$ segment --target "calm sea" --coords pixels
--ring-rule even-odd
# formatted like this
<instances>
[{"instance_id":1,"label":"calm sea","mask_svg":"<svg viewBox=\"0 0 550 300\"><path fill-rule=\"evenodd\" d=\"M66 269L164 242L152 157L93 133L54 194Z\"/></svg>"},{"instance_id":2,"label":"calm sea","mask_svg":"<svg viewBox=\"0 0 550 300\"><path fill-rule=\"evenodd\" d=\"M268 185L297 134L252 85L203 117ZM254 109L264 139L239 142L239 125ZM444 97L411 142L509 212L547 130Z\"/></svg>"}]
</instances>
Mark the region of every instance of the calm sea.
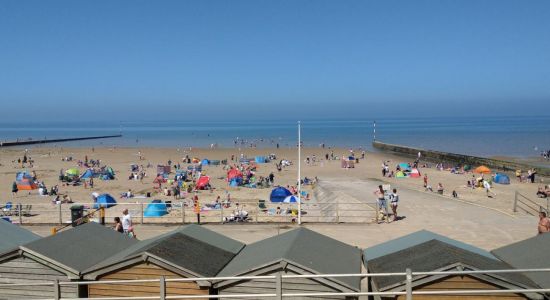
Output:
<instances>
[{"instance_id":1,"label":"calm sea","mask_svg":"<svg viewBox=\"0 0 550 300\"><path fill-rule=\"evenodd\" d=\"M122 138L62 143L66 146L86 147L94 145L112 146L201 147L209 147L212 143L223 147L248 146L252 143L259 147L275 147L277 143L282 147L294 147L297 142L297 123L293 121L260 121L202 122L160 121L158 122L99 122L95 123L81 122L28 123L24 122L0 123L0 140L61 138L115 134L122 133ZM497 155L527 157L538 156L542 150L550 149L550 116L542 117L523 117L413 118L382 118L376 120L376 139L386 142L451 152L483 156L493 156ZM370 149L373 136L373 119L368 120L320 120L302 121L302 139L305 145L316 147L323 143L327 146L349 147Z\"/></svg>"}]
</instances>

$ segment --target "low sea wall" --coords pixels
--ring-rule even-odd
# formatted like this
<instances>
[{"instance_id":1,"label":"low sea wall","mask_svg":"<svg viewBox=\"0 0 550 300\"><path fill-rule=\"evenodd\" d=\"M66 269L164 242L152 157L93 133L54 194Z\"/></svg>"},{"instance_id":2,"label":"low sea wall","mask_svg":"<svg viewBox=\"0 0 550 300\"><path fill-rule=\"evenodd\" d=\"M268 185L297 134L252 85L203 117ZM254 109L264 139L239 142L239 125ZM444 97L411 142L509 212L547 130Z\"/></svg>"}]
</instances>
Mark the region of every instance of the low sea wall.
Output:
<instances>
[{"instance_id":1,"label":"low sea wall","mask_svg":"<svg viewBox=\"0 0 550 300\"><path fill-rule=\"evenodd\" d=\"M524 171L529 169L536 168L538 175L546 176L550 176L550 168L546 168L520 163L502 160L479 157L467 155L430 150L423 149L399 145L389 144L377 141L372 142L373 148L383 151L391 152L412 157L417 157L419 151L421 154L421 159L436 162L448 162L463 165L470 165L474 167L484 165L495 170L502 171L514 171L520 169Z\"/></svg>"},{"instance_id":2,"label":"low sea wall","mask_svg":"<svg viewBox=\"0 0 550 300\"><path fill-rule=\"evenodd\" d=\"M73 138L53 139L30 140L23 140L3 142L0 142L0 147L20 146L23 145L41 144L50 143L64 142L84 140L98 139L111 138L122 137L121 133L118 135L94 136L90 137L77 137Z\"/></svg>"}]
</instances>

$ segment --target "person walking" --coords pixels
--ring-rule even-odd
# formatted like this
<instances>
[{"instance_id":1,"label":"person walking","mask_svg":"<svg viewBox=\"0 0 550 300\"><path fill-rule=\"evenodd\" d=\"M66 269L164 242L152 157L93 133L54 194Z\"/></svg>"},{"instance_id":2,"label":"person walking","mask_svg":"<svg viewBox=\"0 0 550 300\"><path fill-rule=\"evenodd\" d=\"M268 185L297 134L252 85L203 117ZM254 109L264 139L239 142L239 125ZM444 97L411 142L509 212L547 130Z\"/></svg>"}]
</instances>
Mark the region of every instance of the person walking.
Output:
<instances>
[{"instance_id":1,"label":"person walking","mask_svg":"<svg viewBox=\"0 0 550 300\"><path fill-rule=\"evenodd\" d=\"M377 190L374 191L374 195L377 197L378 211L375 213L379 214L382 211L384 211L386 219L387 221L388 215L387 205L385 197L385 192L382 186L383 185L379 185Z\"/></svg>"},{"instance_id":2,"label":"person walking","mask_svg":"<svg viewBox=\"0 0 550 300\"><path fill-rule=\"evenodd\" d=\"M133 223L130 215L128 209L125 208L122 212L123 216L122 218L122 222L123 232L127 234L131 237L137 238L133 228Z\"/></svg>"},{"instance_id":3,"label":"person walking","mask_svg":"<svg viewBox=\"0 0 550 300\"><path fill-rule=\"evenodd\" d=\"M398 219L397 211L399 199L399 195L397 194L397 190L395 187L392 194L390 194L390 203L393 214L393 221L397 221Z\"/></svg>"},{"instance_id":4,"label":"person walking","mask_svg":"<svg viewBox=\"0 0 550 300\"><path fill-rule=\"evenodd\" d=\"M484 187L486 191L487 197L491 198L497 195L495 194L497 193L492 192L491 188L491 184L486 180L484 180L483 183L483 187Z\"/></svg>"}]
</instances>

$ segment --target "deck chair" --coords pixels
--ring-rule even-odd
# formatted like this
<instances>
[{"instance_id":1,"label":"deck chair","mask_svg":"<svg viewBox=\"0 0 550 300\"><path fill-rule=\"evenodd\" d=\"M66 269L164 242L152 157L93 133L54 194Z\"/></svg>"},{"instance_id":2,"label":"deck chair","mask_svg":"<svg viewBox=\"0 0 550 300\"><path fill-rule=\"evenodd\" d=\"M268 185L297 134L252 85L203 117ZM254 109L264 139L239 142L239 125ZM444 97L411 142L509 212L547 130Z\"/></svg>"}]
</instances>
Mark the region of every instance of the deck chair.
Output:
<instances>
[{"instance_id":1,"label":"deck chair","mask_svg":"<svg viewBox=\"0 0 550 300\"><path fill-rule=\"evenodd\" d=\"M1 211L2 215L7 216L11 216L13 213L13 203L11 202L7 202L5 206L3 207Z\"/></svg>"}]
</instances>

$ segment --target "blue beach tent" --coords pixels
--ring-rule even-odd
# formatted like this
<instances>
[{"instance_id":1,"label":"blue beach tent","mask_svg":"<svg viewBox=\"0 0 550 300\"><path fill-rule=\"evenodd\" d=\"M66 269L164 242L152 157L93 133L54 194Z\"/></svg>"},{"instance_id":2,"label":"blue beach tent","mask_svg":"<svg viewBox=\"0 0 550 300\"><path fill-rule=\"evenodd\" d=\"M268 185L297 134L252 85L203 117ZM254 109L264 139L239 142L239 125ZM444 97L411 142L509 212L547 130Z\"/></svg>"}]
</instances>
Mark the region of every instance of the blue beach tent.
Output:
<instances>
[{"instance_id":1,"label":"blue beach tent","mask_svg":"<svg viewBox=\"0 0 550 300\"><path fill-rule=\"evenodd\" d=\"M494 182L500 184L510 184L510 178L506 175L501 173L497 173L494 177Z\"/></svg>"},{"instance_id":2,"label":"blue beach tent","mask_svg":"<svg viewBox=\"0 0 550 300\"><path fill-rule=\"evenodd\" d=\"M201 163L201 165L205 166L209 165L210 161L207 159L203 159Z\"/></svg>"},{"instance_id":3,"label":"blue beach tent","mask_svg":"<svg viewBox=\"0 0 550 300\"><path fill-rule=\"evenodd\" d=\"M153 200L152 202L148 204L144 212L144 217L160 217L165 215L168 214L167 207L165 203L160 200Z\"/></svg>"},{"instance_id":4,"label":"blue beach tent","mask_svg":"<svg viewBox=\"0 0 550 300\"><path fill-rule=\"evenodd\" d=\"M117 202L116 201L111 195L107 194L100 194L96 199L95 203L93 207L94 209L98 209L99 207L103 207L107 208L115 206Z\"/></svg>"},{"instance_id":5,"label":"blue beach tent","mask_svg":"<svg viewBox=\"0 0 550 300\"><path fill-rule=\"evenodd\" d=\"M292 193L287 189L283 187L278 187L274 189L273 189L270 196L270 201L275 203L282 202L283 202L285 198L292 195Z\"/></svg>"},{"instance_id":6,"label":"blue beach tent","mask_svg":"<svg viewBox=\"0 0 550 300\"><path fill-rule=\"evenodd\" d=\"M400 163L399 166L401 170L406 170L410 171L411 170L411 166L407 163Z\"/></svg>"},{"instance_id":7,"label":"blue beach tent","mask_svg":"<svg viewBox=\"0 0 550 300\"><path fill-rule=\"evenodd\" d=\"M266 158L263 156L256 156L255 158L255 162L258 163L266 163Z\"/></svg>"},{"instance_id":8,"label":"blue beach tent","mask_svg":"<svg viewBox=\"0 0 550 300\"><path fill-rule=\"evenodd\" d=\"M91 169L87 169L84 173L84 174L81 175L81 179L88 179L94 177L94 173Z\"/></svg>"}]
</instances>

